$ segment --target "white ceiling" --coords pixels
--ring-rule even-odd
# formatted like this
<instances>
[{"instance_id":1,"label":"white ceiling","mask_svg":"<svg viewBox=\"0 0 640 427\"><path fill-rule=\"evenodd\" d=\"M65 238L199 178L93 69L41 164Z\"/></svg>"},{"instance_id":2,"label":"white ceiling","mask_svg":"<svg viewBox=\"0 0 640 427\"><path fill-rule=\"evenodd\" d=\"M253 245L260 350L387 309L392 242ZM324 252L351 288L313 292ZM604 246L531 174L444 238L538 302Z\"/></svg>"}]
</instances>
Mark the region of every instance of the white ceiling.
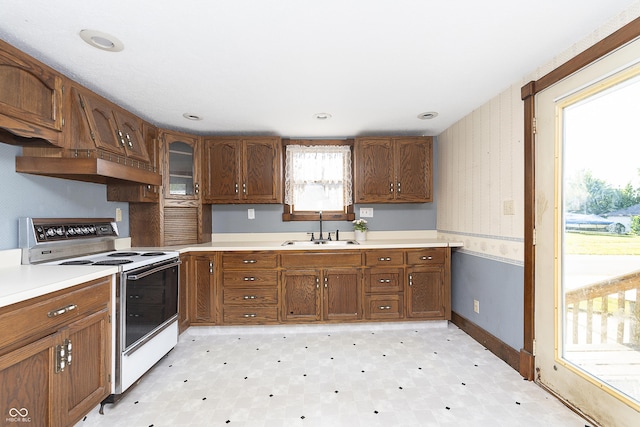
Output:
<instances>
[{"instance_id":1,"label":"white ceiling","mask_svg":"<svg viewBox=\"0 0 640 427\"><path fill-rule=\"evenodd\" d=\"M274 134L286 137L351 137L364 134L398 134L435 135L574 44L635 2L631 0L309 0L57 0L0 0L0 37L158 126L208 134ZM119 53L101 51L86 44L78 35L83 28L111 33L124 43L125 49ZM419 121L418 113L436 110L438 118ZM330 113L332 118L322 121L313 118L314 113ZM203 117L201 121L185 120L183 112Z\"/></svg>"}]
</instances>

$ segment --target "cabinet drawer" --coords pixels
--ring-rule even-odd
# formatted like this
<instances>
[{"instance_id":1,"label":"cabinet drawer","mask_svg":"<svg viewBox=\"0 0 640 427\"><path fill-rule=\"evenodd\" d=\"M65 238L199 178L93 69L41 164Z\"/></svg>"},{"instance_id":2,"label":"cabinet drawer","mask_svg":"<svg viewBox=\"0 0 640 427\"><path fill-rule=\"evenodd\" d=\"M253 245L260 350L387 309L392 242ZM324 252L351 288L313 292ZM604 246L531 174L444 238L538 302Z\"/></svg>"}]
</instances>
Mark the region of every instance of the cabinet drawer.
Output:
<instances>
[{"instance_id":1,"label":"cabinet drawer","mask_svg":"<svg viewBox=\"0 0 640 427\"><path fill-rule=\"evenodd\" d=\"M239 252L237 253L224 253L222 263L223 269L235 269L240 268L244 269L251 268L277 268L277 255L273 253L257 253Z\"/></svg>"},{"instance_id":2,"label":"cabinet drawer","mask_svg":"<svg viewBox=\"0 0 640 427\"><path fill-rule=\"evenodd\" d=\"M278 300L277 287L263 287L261 288L225 288L223 292L223 304L244 305L276 304Z\"/></svg>"},{"instance_id":3,"label":"cabinet drawer","mask_svg":"<svg viewBox=\"0 0 640 427\"><path fill-rule=\"evenodd\" d=\"M404 270L401 268L390 269L374 268L368 271L365 277L365 292L370 293L383 293L390 294L396 292L402 292L403 288L403 284Z\"/></svg>"},{"instance_id":4,"label":"cabinet drawer","mask_svg":"<svg viewBox=\"0 0 640 427\"><path fill-rule=\"evenodd\" d=\"M445 254L446 248L427 248L414 251L407 251L407 264L414 265L423 265L440 264L444 263L445 258Z\"/></svg>"},{"instance_id":5,"label":"cabinet drawer","mask_svg":"<svg viewBox=\"0 0 640 427\"><path fill-rule=\"evenodd\" d=\"M265 286L263 285L272 286L277 286L277 271L275 270L270 271L266 270L250 270L248 271L223 271L223 283L225 287L234 286Z\"/></svg>"},{"instance_id":6,"label":"cabinet drawer","mask_svg":"<svg viewBox=\"0 0 640 427\"><path fill-rule=\"evenodd\" d=\"M365 262L367 266L381 266L404 265L404 252L400 250L395 251L393 250L383 250L377 251L369 251L365 252Z\"/></svg>"},{"instance_id":7,"label":"cabinet drawer","mask_svg":"<svg viewBox=\"0 0 640 427\"><path fill-rule=\"evenodd\" d=\"M278 319L278 310L276 306L270 307L243 307L236 306L232 307L223 307L223 320L225 324L251 324L276 323Z\"/></svg>"},{"instance_id":8,"label":"cabinet drawer","mask_svg":"<svg viewBox=\"0 0 640 427\"><path fill-rule=\"evenodd\" d=\"M0 347L3 353L12 345L18 342L22 345L27 344L54 332L75 320L94 311L98 308L109 305L111 293L111 276L85 284L11 305L0 309Z\"/></svg>"},{"instance_id":9,"label":"cabinet drawer","mask_svg":"<svg viewBox=\"0 0 640 427\"><path fill-rule=\"evenodd\" d=\"M403 302L403 294L398 295L373 295L365 297L365 315L367 319L399 319L404 317Z\"/></svg>"}]
</instances>

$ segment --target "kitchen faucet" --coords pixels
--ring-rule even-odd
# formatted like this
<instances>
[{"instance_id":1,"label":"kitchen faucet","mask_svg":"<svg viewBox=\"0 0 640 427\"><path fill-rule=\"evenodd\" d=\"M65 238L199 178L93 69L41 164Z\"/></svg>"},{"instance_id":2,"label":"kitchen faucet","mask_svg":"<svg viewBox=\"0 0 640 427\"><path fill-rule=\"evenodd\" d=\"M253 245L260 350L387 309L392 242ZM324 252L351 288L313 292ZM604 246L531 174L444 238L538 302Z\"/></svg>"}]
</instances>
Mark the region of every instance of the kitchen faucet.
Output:
<instances>
[{"instance_id":1,"label":"kitchen faucet","mask_svg":"<svg viewBox=\"0 0 640 427\"><path fill-rule=\"evenodd\" d=\"M319 211L319 221L320 229L319 240L322 241L324 240L323 235L323 230L322 215L322 211Z\"/></svg>"}]
</instances>

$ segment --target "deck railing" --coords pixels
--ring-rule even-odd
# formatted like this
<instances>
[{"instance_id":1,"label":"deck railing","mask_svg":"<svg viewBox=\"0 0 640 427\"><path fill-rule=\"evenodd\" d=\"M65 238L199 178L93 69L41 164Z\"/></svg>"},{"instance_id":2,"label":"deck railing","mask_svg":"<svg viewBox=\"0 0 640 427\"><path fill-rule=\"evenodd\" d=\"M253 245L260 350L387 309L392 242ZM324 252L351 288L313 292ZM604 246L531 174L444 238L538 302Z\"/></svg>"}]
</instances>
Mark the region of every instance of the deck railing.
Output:
<instances>
[{"instance_id":1,"label":"deck railing","mask_svg":"<svg viewBox=\"0 0 640 427\"><path fill-rule=\"evenodd\" d=\"M640 270L632 273L606 280L587 286L566 292L565 298L567 334L572 334L566 337L567 341L576 344L600 344L615 343L635 347L640 345L640 306L638 302L640 295Z\"/></svg>"}]
</instances>

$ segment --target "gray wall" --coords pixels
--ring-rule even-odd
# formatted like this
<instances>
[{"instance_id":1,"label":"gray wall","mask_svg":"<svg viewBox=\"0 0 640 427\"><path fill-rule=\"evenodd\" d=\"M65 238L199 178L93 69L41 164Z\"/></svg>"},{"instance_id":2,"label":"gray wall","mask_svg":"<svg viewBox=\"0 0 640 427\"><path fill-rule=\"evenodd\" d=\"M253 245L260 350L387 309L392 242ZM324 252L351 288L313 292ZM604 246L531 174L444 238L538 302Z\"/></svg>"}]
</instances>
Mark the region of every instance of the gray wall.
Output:
<instances>
[{"instance_id":1,"label":"gray wall","mask_svg":"<svg viewBox=\"0 0 640 427\"><path fill-rule=\"evenodd\" d=\"M524 267L461 252L454 250L452 257L452 310L477 325L515 349L520 350L523 345L523 304L524 298L523 281ZM479 300L480 309L478 314L473 311L473 299Z\"/></svg>"},{"instance_id":2,"label":"gray wall","mask_svg":"<svg viewBox=\"0 0 640 427\"><path fill-rule=\"evenodd\" d=\"M21 154L22 148L0 143L0 182L2 186L0 192L0 250L18 248L18 218L22 216L39 218L76 217L115 217L116 208L122 209L123 221L118 223L119 230L122 237L129 237L128 203L112 202L106 202L106 185L78 182L26 174L15 173L15 157Z\"/></svg>"},{"instance_id":3,"label":"gray wall","mask_svg":"<svg viewBox=\"0 0 640 427\"><path fill-rule=\"evenodd\" d=\"M267 232L319 232L319 222L296 221L288 222L282 222L283 205L214 205L212 208L213 232L218 233ZM379 204L355 205L356 218L359 218L359 207L374 207L374 218L367 218L370 230L375 231L416 230L436 230L436 208L435 203L393 205ZM323 221L323 227L324 231L352 231L353 227L350 222L342 221ZM255 208L255 220L247 220L247 208Z\"/></svg>"}]
</instances>

